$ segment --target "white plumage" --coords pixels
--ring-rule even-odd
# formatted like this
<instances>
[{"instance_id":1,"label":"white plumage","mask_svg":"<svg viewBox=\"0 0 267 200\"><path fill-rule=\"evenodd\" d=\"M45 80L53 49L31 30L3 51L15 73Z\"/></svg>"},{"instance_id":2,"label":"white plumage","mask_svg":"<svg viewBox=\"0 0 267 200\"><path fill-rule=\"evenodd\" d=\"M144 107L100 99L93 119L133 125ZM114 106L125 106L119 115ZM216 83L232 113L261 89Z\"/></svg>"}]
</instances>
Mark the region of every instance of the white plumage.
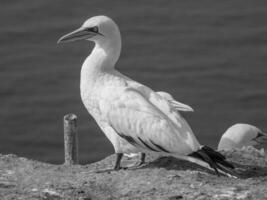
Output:
<instances>
[{"instance_id":1,"label":"white plumage","mask_svg":"<svg viewBox=\"0 0 267 200\"><path fill-rule=\"evenodd\" d=\"M221 138L218 146L218 150L224 150L236 148L241 148L245 146L252 146L267 143L267 134L263 133L260 129L255 126L249 124L245 124L240 123L236 124L235 124L227 129L225 133L223 134Z\"/></svg>"},{"instance_id":2,"label":"white plumage","mask_svg":"<svg viewBox=\"0 0 267 200\"><path fill-rule=\"evenodd\" d=\"M121 40L120 31L114 21L105 16L97 16L89 19L77 30L60 38L59 42L68 42L83 39L93 41L95 46L91 53L83 63L81 71L81 82L80 87L82 100L87 110L93 117L99 126L113 145L118 157L114 168L119 170L122 153L129 153L153 151L161 154L170 155L197 163L208 168L213 168L218 174L218 170L230 173L233 167L230 163L226 162L224 157L220 154L207 147L201 146L194 135L190 127L183 117L177 111L182 104L175 102L172 97L165 94L155 92L150 88L127 77L113 68L119 58L121 50ZM188 105L186 110L191 109Z\"/></svg>"},{"instance_id":3,"label":"white plumage","mask_svg":"<svg viewBox=\"0 0 267 200\"><path fill-rule=\"evenodd\" d=\"M193 108L188 105L184 104L180 102L179 102L172 97L172 95L166 92L162 91L157 91L159 92L155 92L159 95L169 101L170 104L178 111L188 112L192 112L194 111Z\"/></svg>"}]
</instances>

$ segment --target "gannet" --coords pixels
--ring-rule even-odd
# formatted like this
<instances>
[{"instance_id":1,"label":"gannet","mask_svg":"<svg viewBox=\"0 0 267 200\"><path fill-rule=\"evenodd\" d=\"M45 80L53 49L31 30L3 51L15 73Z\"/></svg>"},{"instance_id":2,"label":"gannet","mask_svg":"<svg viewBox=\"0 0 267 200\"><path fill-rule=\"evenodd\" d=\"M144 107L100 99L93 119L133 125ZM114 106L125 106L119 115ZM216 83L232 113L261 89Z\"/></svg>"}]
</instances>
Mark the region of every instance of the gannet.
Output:
<instances>
[{"instance_id":1,"label":"gannet","mask_svg":"<svg viewBox=\"0 0 267 200\"><path fill-rule=\"evenodd\" d=\"M255 126L249 124L245 124L239 123L228 128L221 138L218 146L218 150L224 150L236 148L241 148L244 146L252 146L267 143L267 134L262 132L260 129Z\"/></svg>"},{"instance_id":2,"label":"gannet","mask_svg":"<svg viewBox=\"0 0 267 200\"><path fill-rule=\"evenodd\" d=\"M120 163L123 155L123 153L154 152L160 155L167 155L193 162L209 169L213 169L218 175L223 174L231 176L234 172L234 166L226 161L225 157L219 153L208 147L200 145L188 124L171 103L148 87L122 74L115 69L115 65L119 58L121 51L121 37L119 29L115 22L110 18L106 16L97 16L87 19L80 28L60 38L57 43L70 42L80 40L94 41L95 45L91 53L85 60L82 66L81 71L80 89L82 101L88 111L112 144L117 156L114 169L116 170L121 169Z\"/></svg>"}]
</instances>

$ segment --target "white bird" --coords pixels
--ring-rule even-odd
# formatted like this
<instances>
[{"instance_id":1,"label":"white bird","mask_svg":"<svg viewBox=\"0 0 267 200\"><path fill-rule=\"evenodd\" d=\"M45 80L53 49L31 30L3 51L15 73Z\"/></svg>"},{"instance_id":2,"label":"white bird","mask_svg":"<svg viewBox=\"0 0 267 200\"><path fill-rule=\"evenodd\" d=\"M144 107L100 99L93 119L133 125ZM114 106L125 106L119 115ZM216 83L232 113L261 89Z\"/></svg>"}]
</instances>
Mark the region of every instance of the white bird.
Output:
<instances>
[{"instance_id":1,"label":"white bird","mask_svg":"<svg viewBox=\"0 0 267 200\"><path fill-rule=\"evenodd\" d=\"M267 143L267 134L262 132L260 129L252 125L239 123L228 128L224 134L222 136L218 146L218 150L224 150L236 148L241 148L244 146L251 146L263 144L263 143Z\"/></svg>"},{"instance_id":2,"label":"white bird","mask_svg":"<svg viewBox=\"0 0 267 200\"><path fill-rule=\"evenodd\" d=\"M120 55L121 49L121 37L119 29L115 22L107 16L95 16L85 21L81 27L74 31L60 38L58 43L80 40L86 40L93 41L95 45L90 55L87 57L82 66L80 87L82 100L86 108L91 115L113 145L117 157L114 169L117 170L121 168L120 165L123 153L150 152L155 152L161 155L170 155L182 159L196 163L207 168L212 169L219 175L221 173L229 175L234 173L234 166L225 160L224 156L208 147L200 145L187 122L182 118L171 103L148 87L131 79L117 71L114 67Z\"/></svg>"}]
</instances>

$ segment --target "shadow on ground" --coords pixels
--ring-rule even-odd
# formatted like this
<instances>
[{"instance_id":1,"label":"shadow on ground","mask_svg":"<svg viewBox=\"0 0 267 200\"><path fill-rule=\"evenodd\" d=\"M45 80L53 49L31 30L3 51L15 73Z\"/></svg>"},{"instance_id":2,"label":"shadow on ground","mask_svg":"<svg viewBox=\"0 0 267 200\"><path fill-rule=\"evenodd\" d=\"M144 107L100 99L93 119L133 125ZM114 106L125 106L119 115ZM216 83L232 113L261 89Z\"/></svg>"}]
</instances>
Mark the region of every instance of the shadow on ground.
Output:
<instances>
[{"instance_id":1,"label":"shadow on ground","mask_svg":"<svg viewBox=\"0 0 267 200\"><path fill-rule=\"evenodd\" d=\"M182 160L172 157L161 157L152 161L141 167L139 168L164 168L167 170L189 170L193 171L198 170L206 173L215 174L214 172L203 167L198 165L197 164ZM243 178L243 179L256 177L260 177L267 176L267 167L258 166L252 165L248 165L235 163L231 163L237 168L235 169L239 176L239 178Z\"/></svg>"}]
</instances>

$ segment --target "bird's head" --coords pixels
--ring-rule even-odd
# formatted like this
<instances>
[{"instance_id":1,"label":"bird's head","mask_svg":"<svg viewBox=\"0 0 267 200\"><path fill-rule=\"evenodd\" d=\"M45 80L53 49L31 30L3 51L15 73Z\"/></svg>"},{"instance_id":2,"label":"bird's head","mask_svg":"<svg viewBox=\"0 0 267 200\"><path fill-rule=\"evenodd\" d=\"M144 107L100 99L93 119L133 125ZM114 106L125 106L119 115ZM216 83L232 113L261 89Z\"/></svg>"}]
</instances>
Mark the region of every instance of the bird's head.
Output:
<instances>
[{"instance_id":1,"label":"bird's head","mask_svg":"<svg viewBox=\"0 0 267 200\"><path fill-rule=\"evenodd\" d=\"M227 129L227 130L223 135L220 141L218 149L221 150L223 149L240 148L244 146L252 146L262 144L267 142L267 135L263 133L260 129L252 125L246 124L236 124Z\"/></svg>"},{"instance_id":2,"label":"bird's head","mask_svg":"<svg viewBox=\"0 0 267 200\"><path fill-rule=\"evenodd\" d=\"M58 41L58 43L62 43L71 42L79 40L87 40L92 41L98 44L106 44L110 43L115 40L119 40L119 41L116 42L120 42L120 33L119 29L115 22L110 18L106 16L97 16L90 18L84 22L82 26L76 30L61 37Z\"/></svg>"}]
</instances>

